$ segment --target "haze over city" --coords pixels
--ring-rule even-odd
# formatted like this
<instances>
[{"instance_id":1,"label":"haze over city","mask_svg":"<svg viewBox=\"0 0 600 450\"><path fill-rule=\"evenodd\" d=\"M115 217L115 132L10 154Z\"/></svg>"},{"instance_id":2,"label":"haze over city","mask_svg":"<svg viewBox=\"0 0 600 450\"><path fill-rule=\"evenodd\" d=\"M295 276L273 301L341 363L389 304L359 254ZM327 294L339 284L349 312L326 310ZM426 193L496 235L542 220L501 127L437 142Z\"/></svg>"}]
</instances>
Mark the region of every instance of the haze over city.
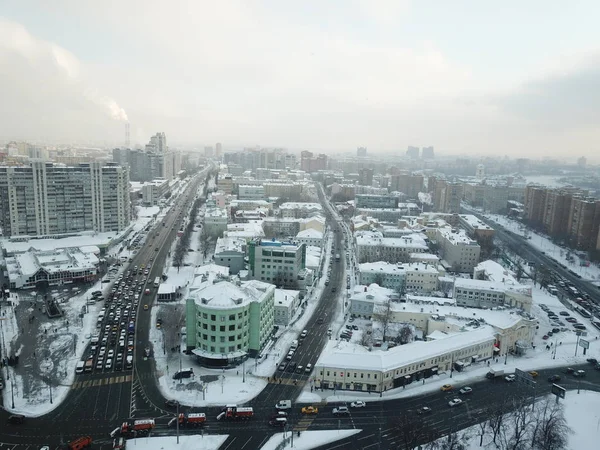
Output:
<instances>
[{"instance_id":1,"label":"haze over city","mask_svg":"<svg viewBox=\"0 0 600 450\"><path fill-rule=\"evenodd\" d=\"M51 2L5 1L0 15L0 92L5 106L0 113L0 138L36 140L65 143L80 142L123 144L124 120L131 121L131 143L143 144L155 130L164 130L176 145L226 142L226 148L257 145L326 151L353 150L357 145L367 145L372 152L395 152L409 145L435 145L438 154L470 154L492 156L565 157L586 156L590 162L598 161L598 66L598 2L506 2L491 4L472 1L445 2L375 1L296 2L184 2L132 1L84 2L62 0Z\"/></svg>"}]
</instances>

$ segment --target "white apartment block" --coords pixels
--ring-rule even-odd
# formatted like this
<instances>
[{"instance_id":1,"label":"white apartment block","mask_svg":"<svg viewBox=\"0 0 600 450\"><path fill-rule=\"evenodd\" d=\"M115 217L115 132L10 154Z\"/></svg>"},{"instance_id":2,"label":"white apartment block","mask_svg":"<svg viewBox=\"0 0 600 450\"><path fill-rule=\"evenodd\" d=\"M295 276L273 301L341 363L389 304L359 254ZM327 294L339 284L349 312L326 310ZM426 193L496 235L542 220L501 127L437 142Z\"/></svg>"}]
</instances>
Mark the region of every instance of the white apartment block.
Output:
<instances>
[{"instance_id":1,"label":"white apartment block","mask_svg":"<svg viewBox=\"0 0 600 450\"><path fill-rule=\"evenodd\" d=\"M204 227L205 231L208 235L213 236L221 237L226 230L227 232L228 216L226 209L216 207L212 208L207 207L204 218Z\"/></svg>"},{"instance_id":2,"label":"white apartment block","mask_svg":"<svg viewBox=\"0 0 600 450\"><path fill-rule=\"evenodd\" d=\"M358 262L360 263L382 261L393 263L402 262L408 262L412 253L423 253L429 251L423 234L414 233L400 238L387 238L383 237L382 233L377 231L359 231L355 233Z\"/></svg>"},{"instance_id":3,"label":"white apartment block","mask_svg":"<svg viewBox=\"0 0 600 450\"><path fill-rule=\"evenodd\" d=\"M467 235L465 231L448 227L436 228L436 239L439 246L440 255L447 264L448 269L455 272L472 272L475 266L479 263L480 251L480 247L478 243Z\"/></svg>"},{"instance_id":4,"label":"white apartment block","mask_svg":"<svg viewBox=\"0 0 600 450\"><path fill-rule=\"evenodd\" d=\"M160 199L162 199L165 195L170 189L170 184L168 180L164 179L156 179L149 182L144 183L141 187L143 205L150 206L157 205Z\"/></svg>"},{"instance_id":5,"label":"white apartment block","mask_svg":"<svg viewBox=\"0 0 600 450\"><path fill-rule=\"evenodd\" d=\"M299 273L305 269L306 259L306 245L272 240L256 240L248 243L248 257L251 275L254 279L273 284L277 286L295 290L299 285L298 280Z\"/></svg>"},{"instance_id":6,"label":"white apartment block","mask_svg":"<svg viewBox=\"0 0 600 450\"><path fill-rule=\"evenodd\" d=\"M308 246L312 246L321 248L323 244L323 232L310 228L299 232L296 236L296 240L298 243L302 243Z\"/></svg>"},{"instance_id":7,"label":"white apartment block","mask_svg":"<svg viewBox=\"0 0 600 450\"><path fill-rule=\"evenodd\" d=\"M83 163L77 166L64 166L42 161L34 161L28 166L0 167L0 222L5 236L17 236L28 235L47 236L80 232L89 230L98 232L123 231L129 224L131 218L128 169L115 164Z\"/></svg>"},{"instance_id":8,"label":"white apartment block","mask_svg":"<svg viewBox=\"0 0 600 450\"><path fill-rule=\"evenodd\" d=\"M275 325L287 326L293 318L300 304L300 291L296 290L282 289L276 289L275 292L275 302L274 300L275 312L274 321Z\"/></svg>"},{"instance_id":9,"label":"white apartment block","mask_svg":"<svg viewBox=\"0 0 600 450\"><path fill-rule=\"evenodd\" d=\"M372 283L377 283L386 288L392 289L398 292L413 293L430 293L438 290L438 278L445 275L445 271L442 266L424 263L399 263L395 264L379 261L381 262L365 263L359 265L359 283L363 285L368 285Z\"/></svg>"}]
</instances>

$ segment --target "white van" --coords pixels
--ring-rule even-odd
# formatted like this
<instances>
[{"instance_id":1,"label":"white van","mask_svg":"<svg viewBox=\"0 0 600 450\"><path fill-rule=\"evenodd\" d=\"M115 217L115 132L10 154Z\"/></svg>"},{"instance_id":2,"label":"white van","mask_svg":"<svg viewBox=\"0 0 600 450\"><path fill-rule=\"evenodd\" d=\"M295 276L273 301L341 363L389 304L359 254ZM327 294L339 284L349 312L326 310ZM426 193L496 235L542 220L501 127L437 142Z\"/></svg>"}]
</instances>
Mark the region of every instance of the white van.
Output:
<instances>
[{"instance_id":1,"label":"white van","mask_svg":"<svg viewBox=\"0 0 600 450\"><path fill-rule=\"evenodd\" d=\"M312 364L308 363L305 369L305 373L310 373L312 370Z\"/></svg>"},{"instance_id":2,"label":"white van","mask_svg":"<svg viewBox=\"0 0 600 450\"><path fill-rule=\"evenodd\" d=\"M291 400L280 400L275 406L276 409L278 410L282 410L291 409L292 405L292 404Z\"/></svg>"},{"instance_id":3,"label":"white van","mask_svg":"<svg viewBox=\"0 0 600 450\"><path fill-rule=\"evenodd\" d=\"M289 351L288 355L286 356L286 360L290 361L292 359L294 352L295 351Z\"/></svg>"},{"instance_id":4,"label":"white van","mask_svg":"<svg viewBox=\"0 0 600 450\"><path fill-rule=\"evenodd\" d=\"M299 344L298 340L294 340L291 345L290 347L290 351L291 350L295 351L297 348Z\"/></svg>"},{"instance_id":5,"label":"white van","mask_svg":"<svg viewBox=\"0 0 600 450\"><path fill-rule=\"evenodd\" d=\"M85 361L78 361L77 365L76 366L75 372L76 374L80 374L84 372Z\"/></svg>"}]
</instances>

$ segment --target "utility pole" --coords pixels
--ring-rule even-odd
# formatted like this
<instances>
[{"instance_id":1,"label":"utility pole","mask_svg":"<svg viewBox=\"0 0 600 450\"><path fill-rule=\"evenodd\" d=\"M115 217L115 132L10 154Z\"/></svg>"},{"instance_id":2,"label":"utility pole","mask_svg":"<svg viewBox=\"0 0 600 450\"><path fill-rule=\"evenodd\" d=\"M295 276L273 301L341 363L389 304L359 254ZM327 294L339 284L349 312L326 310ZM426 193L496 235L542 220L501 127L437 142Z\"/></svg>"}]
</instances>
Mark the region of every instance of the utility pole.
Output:
<instances>
[{"instance_id":1,"label":"utility pole","mask_svg":"<svg viewBox=\"0 0 600 450\"><path fill-rule=\"evenodd\" d=\"M243 383L245 383L245 359L243 359Z\"/></svg>"},{"instance_id":2,"label":"utility pole","mask_svg":"<svg viewBox=\"0 0 600 450\"><path fill-rule=\"evenodd\" d=\"M177 444L179 444L179 402L177 402L176 417L176 430L177 440Z\"/></svg>"}]
</instances>

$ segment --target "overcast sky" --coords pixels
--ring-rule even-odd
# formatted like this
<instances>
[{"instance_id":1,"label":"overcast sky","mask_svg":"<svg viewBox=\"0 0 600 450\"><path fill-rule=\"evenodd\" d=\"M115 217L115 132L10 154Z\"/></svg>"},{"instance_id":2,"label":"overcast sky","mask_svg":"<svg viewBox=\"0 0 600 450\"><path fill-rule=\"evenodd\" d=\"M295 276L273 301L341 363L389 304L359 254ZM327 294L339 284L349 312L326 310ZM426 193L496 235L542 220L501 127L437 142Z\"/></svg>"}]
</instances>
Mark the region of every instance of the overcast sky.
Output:
<instances>
[{"instance_id":1,"label":"overcast sky","mask_svg":"<svg viewBox=\"0 0 600 450\"><path fill-rule=\"evenodd\" d=\"M494 2L447 0L232 1L74 0L3 0L0 15L0 138L124 141L124 120L130 120L132 141L145 143L153 132L166 131L169 143L223 143L226 148L255 145L337 150L368 146L371 150L404 151L407 145L434 145L437 152L519 156L585 156L600 163L600 59L600 1L529 0Z\"/></svg>"}]
</instances>

